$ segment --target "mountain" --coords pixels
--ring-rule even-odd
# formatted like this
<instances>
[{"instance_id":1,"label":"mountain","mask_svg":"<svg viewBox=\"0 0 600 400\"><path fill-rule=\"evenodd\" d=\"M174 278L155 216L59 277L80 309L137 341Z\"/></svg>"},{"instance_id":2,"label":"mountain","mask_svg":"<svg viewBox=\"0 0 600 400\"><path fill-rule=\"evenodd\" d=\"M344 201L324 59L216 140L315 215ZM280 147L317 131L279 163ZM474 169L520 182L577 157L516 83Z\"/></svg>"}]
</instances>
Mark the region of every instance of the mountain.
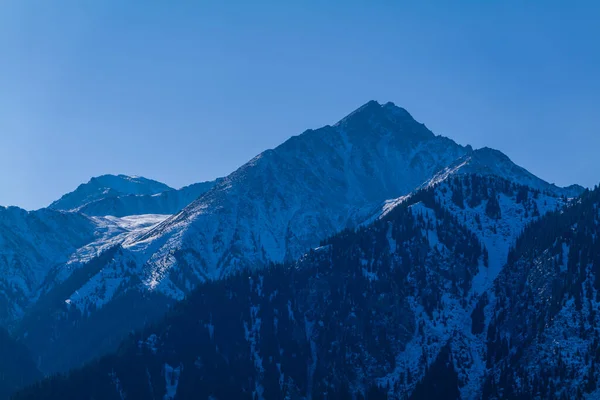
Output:
<instances>
[{"instance_id":1,"label":"mountain","mask_svg":"<svg viewBox=\"0 0 600 400\"><path fill-rule=\"evenodd\" d=\"M271 261L280 262L294 260L319 240L345 228L356 226L367 218L384 200L410 193L425 182L436 182L454 166L454 173L471 173L504 177L514 182L557 195L576 195L577 189L567 190L551 185L514 164L500 152L488 149L476 150L458 145L449 139L435 135L413 119L408 112L390 103L383 105L371 101L333 126L307 132L270 151L264 152L232 174L181 212L125 246L143 266L143 283L150 290L157 290L175 298L181 298L195 283L224 276L241 268L261 266Z\"/></svg>"},{"instance_id":2,"label":"mountain","mask_svg":"<svg viewBox=\"0 0 600 400\"><path fill-rule=\"evenodd\" d=\"M142 177L122 175L103 175L101 176L92 178L89 182L79 185L75 191L66 194L51 204L49 208L57 210L61 210L74 211L92 202L103 199L113 198L125 195L152 195L173 189L162 183Z\"/></svg>"},{"instance_id":3,"label":"mountain","mask_svg":"<svg viewBox=\"0 0 600 400\"><path fill-rule=\"evenodd\" d=\"M461 172L503 177L511 181L554 194L572 197L582 192L577 188L563 189L547 183L514 164L500 152L489 149L474 150L459 145L447 138L436 136L416 121L404 110L390 103L383 105L370 101L334 126L306 132L271 151L264 152L232 174L181 212L127 246L144 264L144 283L150 287L180 298L190 283L174 278L180 268L190 271L200 280L218 278L242 268L295 259L321 239L345 228L358 225L384 200L408 194L423 183L436 181L453 166Z\"/></svg>"},{"instance_id":4,"label":"mountain","mask_svg":"<svg viewBox=\"0 0 600 400\"><path fill-rule=\"evenodd\" d=\"M341 398L376 384L376 377L383 379L396 374L398 356L413 347L412 340L422 327L419 322L422 313L437 313L441 290L450 275L456 277L455 285L448 291L462 299L482 258L482 249L476 238L435 202L433 190L414 195L369 226L358 231L347 230L324 241L320 247L308 253L296 263L275 266L252 273L241 272L220 280L203 284L162 323L128 340L115 355L104 358L67 377L59 377L45 381L15 398L151 398L238 398L242 399L297 398ZM408 386L416 384L412 377L402 377Z\"/></svg>"},{"instance_id":5,"label":"mountain","mask_svg":"<svg viewBox=\"0 0 600 400\"><path fill-rule=\"evenodd\" d=\"M109 242L117 247L114 251L80 263L79 267L67 268L59 265L49 272L49 276L60 276L66 281L69 273L84 270L70 285L55 285L54 280L43 290L51 297L62 298L62 302L56 302L52 312L45 308L39 319L40 311L30 312L14 330L41 361L40 368L45 372L65 370L84 361L76 343L87 347L93 339L103 342L92 350L105 351L116 345L124 334L166 311L168 304L181 299L201 282L226 276L245 268L261 268L273 261L293 260L324 238L347 227L357 226L386 199L409 193L440 170L471 150L446 138L437 136L412 118L407 111L393 105L369 102L333 126L307 131L276 148L264 152L222 180L179 213L142 234L132 234L120 243ZM116 277L107 285L106 276ZM112 329L106 333L108 317Z\"/></svg>"},{"instance_id":6,"label":"mountain","mask_svg":"<svg viewBox=\"0 0 600 400\"><path fill-rule=\"evenodd\" d=\"M356 230L350 228L330 237L296 261L247 272L242 270L221 279L202 283L159 324L149 326L127 339L116 352L66 376L50 378L20 393L15 399L140 398L192 399L350 398L351 394L368 399L399 398L430 399L481 398L485 380L496 374L486 368L485 309L481 304L506 260L517 240L523 228L548 222L543 216L566 205L561 197L493 176L471 174L452 177L412 193L390 207L388 202L372 222Z\"/></svg>"},{"instance_id":7,"label":"mountain","mask_svg":"<svg viewBox=\"0 0 600 400\"><path fill-rule=\"evenodd\" d=\"M478 296L489 291L506 262L510 247L525 225L564 204L578 188L562 189L540 180L499 153L488 149L474 150L432 133L403 109L391 103L381 104L371 101L332 126L307 131L272 150L265 151L211 187L176 215L87 216L76 212L64 213L89 221L95 234L42 269L44 277L31 293L21 314L10 324L13 335L29 347L44 374L65 371L113 349L134 329L144 329L199 286L209 288L212 281L232 279L248 270L261 271L273 262L291 264L326 238L339 232L377 225L396 209L409 208L433 223L434 217L460 221L447 237L463 235L464 230L477 241L480 255L468 265L469 273L458 280L465 285L460 295L428 287L440 300L460 316L458 326L447 312L438 311L423 322L425 331L417 340L441 344L425 351L430 362L447 353L449 358L457 358L474 337L462 322L471 316ZM484 357L484 342L477 342L471 365L458 371L461 394L479 386L486 372L478 365ZM438 252L466 268L462 247L476 248L468 239L456 252L455 243L446 244L448 251L436 245L436 235L427 236L430 248L418 247L438 261ZM76 208L94 214L94 204L108 211L111 200L100 196L95 200L85 201ZM126 199L164 196L173 190L152 196L123 194L114 197L123 213L129 213ZM412 356L423 346L414 343L402 363L414 363ZM413 369L416 376L425 378L427 363ZM428 195L429 206L423 208L416 199ZM411 303L412 314L423 315L417 303ZM460 346L447 339L459 331ZM418 378L398 394L413 391Z\"/></svg>"},{"instance_id":8,"label":"mountain","mask_svg":"<svg viewBox=\"0 0 600 400\"><path fill-rule=\"evenodd\" d=\"M168 190L155 194L131 194L107 197L104 197L86 204L76 209L81 213L92 216L104 216L109 215L119 217L123 217L133 215L156 214L171 215L177 213L200 196L214 187L221 180L196 183L179 189Z\"/></svg>"}]
</instances>

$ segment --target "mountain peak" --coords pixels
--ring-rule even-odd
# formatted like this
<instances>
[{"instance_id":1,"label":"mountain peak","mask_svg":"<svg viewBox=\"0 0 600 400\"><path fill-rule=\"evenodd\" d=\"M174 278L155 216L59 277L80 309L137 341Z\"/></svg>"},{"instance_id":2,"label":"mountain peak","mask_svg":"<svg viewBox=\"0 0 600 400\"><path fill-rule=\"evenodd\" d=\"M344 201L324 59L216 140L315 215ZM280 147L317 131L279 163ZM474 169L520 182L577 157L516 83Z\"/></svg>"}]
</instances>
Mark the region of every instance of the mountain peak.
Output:
<instances>
[{"instance_id":1,"label":"mountain peak","mask_svg":"<svg viewBox=\"0 0 600 400\"><path fill-rule=\"evenodd\" d=\"M382 104L375 100L371 100L349 113L348 115L338 122L338 124L351 121L357 118L374 117L384 118L395 117L402 117L410 119L413 119L411 115L403 108L396 106L393 102L389 102Z\"/></svg>"},{"instance_id":2,"label":"mountain peak","mask_svg":"<svg viewBox=\"0 0 600 400\"><path fill-rule=\"evenodd\" d=\"M410 113L405 109L401 107L394 105L396 104L392 102L388 102L384 104L381 107L385 112L397 118L402 118L406 119L415 120L414 119Z\"/></svg>"},{"instance_id":3,"label":"mountain peak","mask_svg":"<svg viewBox=\"0 0 600 400\"><path fill-rule=\"evenodd\" d=\"M510 158L505 154L499 150L488 147L484 147L477 149L473 150L473 156L478 157L484 159L494 159L504 161L512 162Z\"/></svg>"},{"instance_id":4,"label":"mountain peak","mask_svg":"<svg viewBox=\"0 0 600 400\"><path fill-rule=\"evenodd\" d=\"M340 120L335 126L340 127L349 133L353 133L361 135L368 131L384 131L402 135L405 139L429 139L436 136L421 123L417 122L407 110L401 107L396 106L393 102L389 102L382 104L374 100L370 100Z\"/></svg>"},{"instance_id":5,"label":"mountain peak","mask_svg":"<svg viewBox=\"0 0 600 400\"><path fill-rule=\"evenodd\" d=\"M564 188L549 183L534 175L524 168L516 164L505 154L498 150L487 147L469 151L469 152L438 173L429 181L423 185L428 186L435 184L452 176L471 174L489 176L495 176L539 190L553 193L557 195L564 195L568 197L576 197L583 191L578 185L574 185Z\"/></svg>"},{"instance_id":6,"label":"mountain peak","mask_svg":"<svg viewBox=\"0 0 600 400\"><path fill-rule=\"evenodd\" d=\"M58 200L52 203L49 208L61 210L75 210L93 201L105 198L115 197L123 195L152 195L173 189L167 185L157 181L138 176L131 176L122 174L116 175L106 174L95 177L92 177L87 183L79 185L74 191L64 195Z\"/></svg>"}]
</instances>

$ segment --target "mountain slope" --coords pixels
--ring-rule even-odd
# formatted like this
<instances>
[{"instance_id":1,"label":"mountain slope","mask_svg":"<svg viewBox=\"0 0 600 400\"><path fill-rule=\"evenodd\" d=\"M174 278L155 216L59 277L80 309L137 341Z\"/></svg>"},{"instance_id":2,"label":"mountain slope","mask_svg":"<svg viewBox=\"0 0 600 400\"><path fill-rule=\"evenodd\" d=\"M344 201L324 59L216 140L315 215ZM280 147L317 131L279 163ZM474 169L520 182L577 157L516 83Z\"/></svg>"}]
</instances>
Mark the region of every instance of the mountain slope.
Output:
<instances>
[{"instance_id":1,"label":"mountain slope","mask_svg":"<svg viewBox=\"0 0 600 400\"><path fill-rule=\"evenodd\" d=\"M425 333L419 343L427 343L432 340L440 341L447 346L451 356L453 368L449 373L458 375L461 399L478 399L486 376L486 339L480 333L485 331L478 313L495 281L507 262L511 248L524 229L532 222L553 211L562 208L565 204L563 199L554 194L529 188L495 176L478 175L459 175L451 177L434 185L427 185L428 190L434 189L437 202L471 232L475 235L483 247L483 260L471 281L470 292L459 302L446 301L444 307L449 318L445 320L438 318L425 319ZM387 203L380 215L385 216L396 208L405 204L412 197L408 197ZM430 382L438 379L429 372L423 379Z\"/></svg>"},{"instance_id":2,"label":"mountain slope","mask_svg":"<svg viewBox=\"0 0 600 400\"><path fill-rule=\"evenodd\" d=\"M441 288L450 285L444 292L459 299L467 292L483 251L475 237L436 204L431 191L414 196L412 206L402 205L372 226L355 233L348 230L335 236L294 264L269 268L252 274L240 273L225 279L204 284L163 323L129 340L119 352L72 374L70 379L59 377L47 381L15 398L151 398L288 398L322 398L325 393L334 398L344 398L344 394L364 392L380 378L396 375L397 357L408 350L409 344L421 328L417 322L423 314L432 315L441 311ZM422 214L423 203L436 210L437 223ZM397 383L399 393L414 386L416 378ZM416 358L415 377L424 372ZM439 243L430 248L431 235L439 237Z\"/></svg>"},{"instance_id":3,"label":"mountain slope","mask_svg":"<svg viewBox=\"0 0 600 400\"><path fill-rule=\"evenodd\" d=\"M241 271L224 279L202 284L160 324L146 328L124 343L118 353L91 364L67 377L53 378L23 392L18 399L87 398L210 398L340 398L359 393L367 398L431 398L442 393L444 398L479 398L485 377L485 343L481 338L478 318L473 318L481 293L487 290L522 228L548 211L562 205L560 198L493 176L464 175L451 178L410 195L357 231L346 230L328 239L294 263L249 273ZM427 383L432 375L439 390L433 393Z\"/></svg>"},{"instance_id":4,"label":"mountain slope","mask_svg":"<svg viewBox=\"0 0 600 400\"><path fill-rule=\"evenodd\" d=\"M514 397L527 398L537 394L542 398L568 399L599 398L600 392L597 383L600 377L597 365L600 360L600 278L600 245L597 237L600 227L600 190L596 189L583 195L580 200L562 212L549 215L526 230L511 253L510 260L494 287L489 305L484 309L488 325L485 333L487 337L487 362L498 372L488 376L484 392L484 399Z\"/></svg>"},{"instance_id":5,"label":"mountain slope","mask_svg":"<svg viewBox=\"0 0 600 400\"><path fill-rule=\"evenodd\" d=\"M74 211L96 200L118 197L124 195L150 195L159 193L173 189L168 186L156 181L141 177L122 175L103 175L101 176L92 178L89 182L79 185L75 191L66 194L51 204L49 208L57 210L63 210Z\"/></svg>"}]
</instances>

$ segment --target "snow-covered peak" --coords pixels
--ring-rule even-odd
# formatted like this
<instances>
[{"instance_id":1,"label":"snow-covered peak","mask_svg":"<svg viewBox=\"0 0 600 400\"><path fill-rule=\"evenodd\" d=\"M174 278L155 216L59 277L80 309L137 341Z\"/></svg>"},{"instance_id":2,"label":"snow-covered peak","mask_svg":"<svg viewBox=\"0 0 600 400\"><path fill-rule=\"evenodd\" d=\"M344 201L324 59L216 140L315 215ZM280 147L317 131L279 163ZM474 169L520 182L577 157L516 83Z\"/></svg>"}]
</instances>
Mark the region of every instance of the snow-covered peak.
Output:
<instances>
[{"instance_id":1,"label":"snow-covered peak","mask_svg":"<svg viewBox=\"0 0 600 400\"><path fill-rule=\"evenodd\" d=\"M524 168L517 165L506 155L500 151L486 147L469 152L438 173L430 180L423 185L425 187L434 185L446 179L451 176L471 174L486 176L497 176L516 183L535 189L552 193L556 195L563 195L570 198L578 196L583 192L584 188L578 185L574 185L564 188L549 183L531 173Z\"/></svg>"},{"instance_id":2,"label":"snow-covered peak","mask_svg":"<svg viewBox=\"0 0 600 400\"><path fill-rule=\"evenodd\" d=\"M435 135L422 124L416 121L406 109L397 106L391 102L386 103L382 105L376 101L371 100L348 115L338 122L335 126L344 128L350 135L364 135L366 130L377 131L377 128L382 128L399 136L406 140L420 140L433 138Z\"/></svg>"},{"instance_id":3,"label":"snow-covered peak","mask_svg":"<svg viewBox=\"0 0 600 400\"><path fill-rule=\"evenodd\" d=\"M75 191L65 194L58 200L52 203L49 208L64 210L76 210L94 201L126 195L151 195L174 189L162 183L149 179L137 176L119 175L104 175L92 178L86 183L80 185Z\"/></svg>"}]
</instances>

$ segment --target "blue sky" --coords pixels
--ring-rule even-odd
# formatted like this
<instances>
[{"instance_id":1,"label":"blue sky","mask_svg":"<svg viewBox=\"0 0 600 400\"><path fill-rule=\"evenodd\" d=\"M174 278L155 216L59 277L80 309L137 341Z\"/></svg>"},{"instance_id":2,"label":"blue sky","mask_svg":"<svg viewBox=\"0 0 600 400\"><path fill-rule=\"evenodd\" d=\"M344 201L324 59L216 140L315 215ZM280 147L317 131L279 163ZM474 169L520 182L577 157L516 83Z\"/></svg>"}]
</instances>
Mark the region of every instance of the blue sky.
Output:
<instances>
[{"instance_id":1,"label":"blue sky","mask_svg":"<svg viewBox=\"0 0 600 400\"><path fill-rule=\"evenodd\" d=\"M258 153L308 129L332 123L370 99L393 102L405 108L436 133L448 136L460 143L497 148L541 178L563 185L578 183L590 186L600 182L600 23L600 3L593 1L418 1L215 1L171 2L147 0L3 0L0 9L0 204L40 208L93 176L108 173L136 174L159 180L175 187L226 175Z\"/></svg>"}]
</instances>

